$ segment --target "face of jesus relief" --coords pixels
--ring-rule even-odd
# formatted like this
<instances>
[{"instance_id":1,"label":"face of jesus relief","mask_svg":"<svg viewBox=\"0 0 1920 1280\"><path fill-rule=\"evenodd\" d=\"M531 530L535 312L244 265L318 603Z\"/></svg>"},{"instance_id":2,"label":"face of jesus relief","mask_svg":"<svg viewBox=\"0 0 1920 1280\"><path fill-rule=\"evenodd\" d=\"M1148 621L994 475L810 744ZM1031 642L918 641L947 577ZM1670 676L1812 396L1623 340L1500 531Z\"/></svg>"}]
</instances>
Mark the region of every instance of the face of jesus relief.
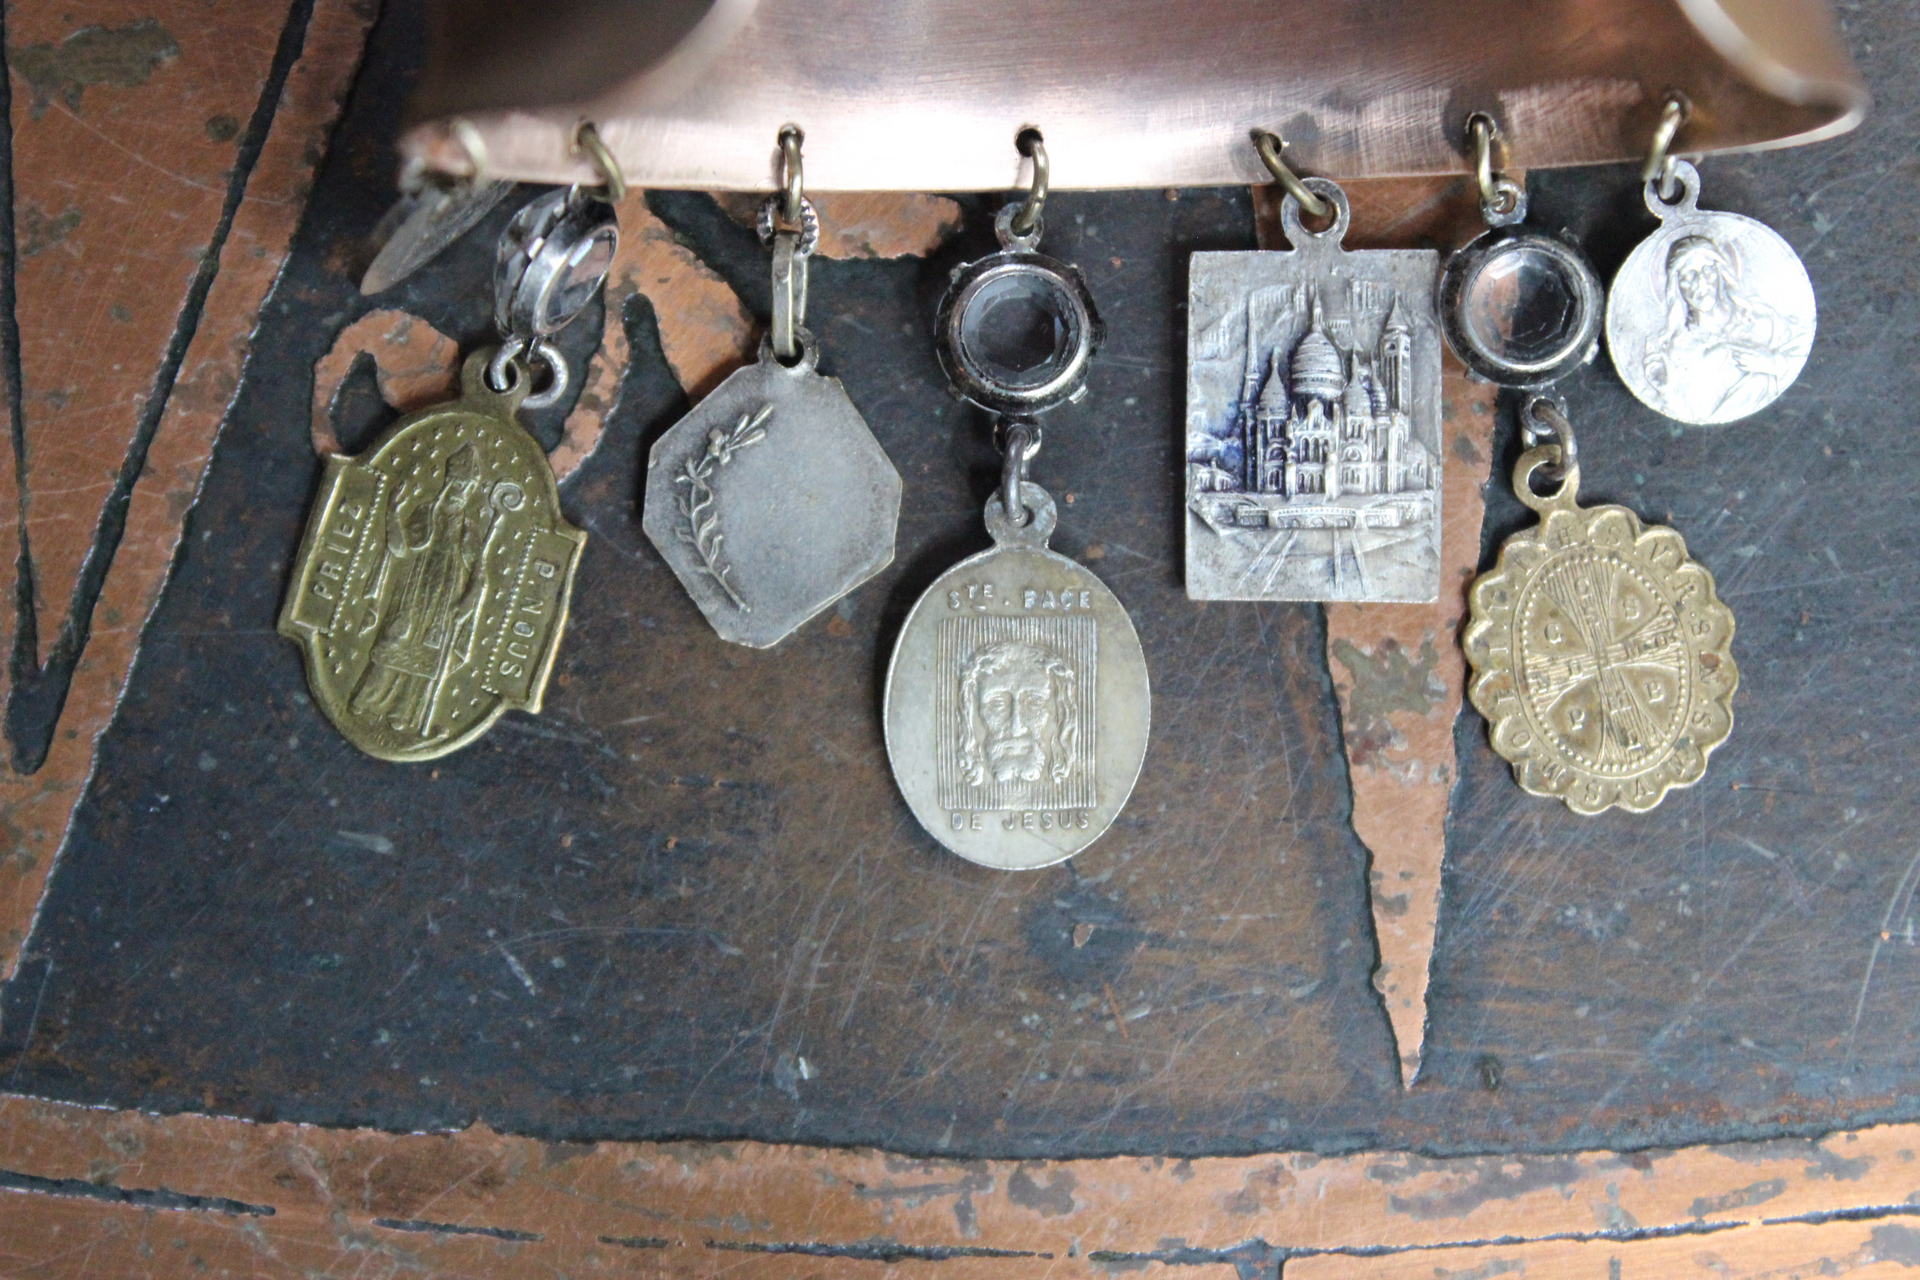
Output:
<instances>
[{"instance_id":1,"label":"face of jesus relief","mask_svg":"<svg viewBox=\"0 0 1920 1280\"><path fill-rule=\"evenodd\" d=\"M970 657L961 674L961 700L964 722L960 747L961 767L971 785L984 785L989 778L998 783L1033 783L1064 780L1071 770L1073 753L1074 671L1059 655L1045 647L1018 639L986 646Z\"/></svg>"}]
</instances>

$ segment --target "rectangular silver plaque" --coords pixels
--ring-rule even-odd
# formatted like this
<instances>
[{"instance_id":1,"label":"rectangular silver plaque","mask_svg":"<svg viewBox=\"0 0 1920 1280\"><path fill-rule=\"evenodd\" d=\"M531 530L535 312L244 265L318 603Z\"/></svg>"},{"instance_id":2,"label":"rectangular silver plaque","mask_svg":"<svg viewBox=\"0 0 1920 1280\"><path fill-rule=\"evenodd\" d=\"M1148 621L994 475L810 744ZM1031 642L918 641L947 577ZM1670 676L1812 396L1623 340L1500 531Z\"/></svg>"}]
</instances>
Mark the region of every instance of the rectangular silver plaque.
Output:
<instances>
[{"instance_id":1,"label":"rectangular silver plaque","mask_svg":"<svg viewBox=\"0 0 1920 1280\"><path fill-rule=\"evenodd\" d=\"M1322 235L1298 230L1297 214L1288 229L1295 251L1199 252L1191 258L1187 419L1186 583L1195 600L1430 602L1439 595L1440 343L1433 303L1439 255L1432 250L1344 250L1338 243L1346 224L1344 199L1335 225Z\"/></svg>"}]
</instances>

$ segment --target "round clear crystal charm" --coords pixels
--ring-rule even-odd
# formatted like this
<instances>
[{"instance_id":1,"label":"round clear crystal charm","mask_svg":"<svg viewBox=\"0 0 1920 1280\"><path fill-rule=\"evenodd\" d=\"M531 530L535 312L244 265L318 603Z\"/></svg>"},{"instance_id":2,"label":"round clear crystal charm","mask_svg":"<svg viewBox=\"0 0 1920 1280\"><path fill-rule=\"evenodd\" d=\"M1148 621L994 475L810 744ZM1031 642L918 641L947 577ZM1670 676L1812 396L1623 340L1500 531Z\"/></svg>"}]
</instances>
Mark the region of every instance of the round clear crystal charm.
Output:
<instances>
[{"instance_id":1,"label":"round clear crystal charm","mask_svg":"<svg viewBox=\"0 0 1920 1280\"><path fill-rule=\"evenodd\" d=\"M1546 387L1592 358L1597 349L1604 293L1590 266L1576 249L1555 237L1515 226L1488 231L1449 258L1441 281L1440 308L1447 344L1475 376L1495 384L1526 388Z\"/></svg>"}]
</instances>

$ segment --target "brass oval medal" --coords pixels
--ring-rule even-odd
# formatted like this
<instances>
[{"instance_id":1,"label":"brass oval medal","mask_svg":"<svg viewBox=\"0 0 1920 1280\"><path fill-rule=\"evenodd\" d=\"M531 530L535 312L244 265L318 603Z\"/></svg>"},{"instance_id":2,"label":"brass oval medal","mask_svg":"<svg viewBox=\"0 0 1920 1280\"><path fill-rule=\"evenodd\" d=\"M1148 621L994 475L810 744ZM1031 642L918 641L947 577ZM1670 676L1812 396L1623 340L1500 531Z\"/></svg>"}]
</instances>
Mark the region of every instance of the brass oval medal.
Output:
<instances>
[{"instance_id":1,"label":"brass oval medal","mask_svg":"<svg viewBox=\"0 0 1920 1280\"><path fill-rule=\"evenodd\" d=\"M544 453L513 416L526 391L526 377L504 394L485 385L485 352L469 357L462 372L462 398L405 416L357 458L329 457L277 628L302 646L314 700L343 735L368 754L394 762L432 759L472 742L510 707L537 712L567 615L572 578L586 535L562 519L553 474Z\"/></svg>"}]
</instances>

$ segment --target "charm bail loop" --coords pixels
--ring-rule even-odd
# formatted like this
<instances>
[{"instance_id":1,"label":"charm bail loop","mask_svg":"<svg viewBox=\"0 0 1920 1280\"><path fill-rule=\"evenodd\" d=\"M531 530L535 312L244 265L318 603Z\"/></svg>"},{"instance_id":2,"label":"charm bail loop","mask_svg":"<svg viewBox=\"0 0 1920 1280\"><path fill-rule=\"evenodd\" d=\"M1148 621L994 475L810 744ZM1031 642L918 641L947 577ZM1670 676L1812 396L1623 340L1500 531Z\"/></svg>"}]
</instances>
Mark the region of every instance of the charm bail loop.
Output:
<instances>
[{"instance_id":1,"label":"charm bail loop","mask_svg":"<svg viewBox=\"0 0 1920 1280\"><path fill-rule=\"evenodd\" d=\"M1254 129L1251 136L1261 160L1283 190L1295 200L1306 215L1316 219L1329 219L1334 213L1327 201L1313 191L1285 162L1282 153L1286 143L1282 137L1268 130Z\"/></svg>"},{"instance_id":2,"label":"charm bail loop","mask_svg":"<svg viewBox=\"0 0 1920 1280\"><path fill-rule=\"evenodd\" d=\"M1001 491L1004 510L1013 525L1024 526L1030 517L1021 495L1027 482L1031 463L1040 450L1043 438L1040 423L1025 419L1012 419L1005 423L1003 475Z\"/></svg>"},{"instance_id":3,"label":"charm bail loop","mask_svg":"<svg viewBox=\"0 0 1920 1280\"><path fill-rule=\"evenodd\" d=\"M490 156L484 136L472 121L464 117L457 117L449 123L449 131L466 155L469 167L468 175L476 185L488 181Z\"/></svg>"},{"instance_id":4,"label":"charm bail loop","mask_svg":"<svg viewBox=\"0 0 1920 1280\"><path fill-rule=\"evenodd\" d=\"M1579 465L1577 443L1564 398L1550 395L1535 395L1522 410L1521 425L1523 439L1529 450L1550 444L1558 447L1560 455L1553 478L1557 479L1568 473L1577 473Z\"/></svg>"},{"instance_id":5,"label":"charm bail loop","mask_svg":"<svg viewBox=\"0 0 1920 1280\"><path fill-rule=\"evenodd\" d=\"M787 124L779 132L780 157L777 180L781 190L763 203L756 225L761 242L773 244L771 337L773 353L783 363L792 364L802 353L796 335L805 325L807 301L807 260L818 246L819 220L813 204L805 197L801 149L804 133L797 125Z\"/></svg>"},{"instance_id":6,"label":"charm bail loop","mask_svg":"<svg viewBox=\"0 0 1920 1280\"><path fill-rule=\"evenodd\" d=\"M1577 441L1563 400L1557 397L1536 396L1521 411L1522 438L1528 448L1516 465L1513 478L1516 494L1526 506L1542 514L1559 509L1571 509L1576 506L1580 475ZM1533 489L1531 481L1536 473L1557 486L1553 492L1541 495Z\"/></svg>"},{"instance_id":7,"label":"charm bail loop","mask_svg":"<svg viewBox=\"0 0 1920 1280\"><path fill-rule=\"evenodd\" d=\"M783 197L781 209L783 219L789 228L797 226L801 220L804 200L804 178L801 148L805 133L796 125L790 123L782 126L778 133L778 142L780 154L780 185Z\"/></svg>"},{"instance_id":8,"label":"charm bail loop","mask_svg":"<svg viewBox=\"0 0 1920 1280\"><path fill-rule=\"evenodd\" d=\"M1042 134L1038 128L1029 126L1022 129L1016 138L1016 149L1032 161L1032 175L1027 197L1007 226L1013 237L1038 243L1042 225L1042 213L1049 192L1050 166Z\"/></svg>"},{"instance_id":9,"label":"charm bail loop","mask_svg":"<svg viewBox=\"0 0 1920 1280\"><path fill-rule=\"evenodd\" d=\"M585 153L593 163L603 179L602 185L608 202L617 204L625 198L627 185L623 171L598 133L597 126L591 121L582 121L575 134L575 149Z\"/></svg>"},{"instance_id":10,"label":"charm bail loop","mask_svg":"<svg viewBox=\"0 0 1920 1280\"><path fill-rule=\"evenodd\" d=\"M551 340L543 337L529 343L525 338L515 336L506 338L487 366L486 379L489 389L498 392L510 391L521 379L532 379L532 362L537 359L549 368L551 379L547 387L536 393L531 392L520 402L522 407L536 411L551 407L562 399L570 383L570 369L565 357Z\"/></svg>"},{"instance_id":11,"label":"charm bail loop","mask_svg":"<svg viewBox=\"0 0 1920 1280\"><path fill-rule=\"evenodd\" d=\"M1468 118L1468 146L1473 158L1483 220L1492 227L1513 225L1524 220L1527 210L1527 197L1523 187L1495 171L1493 154L1495 143L1500 143L1503 154L1505 149L1497 123L1488 114L1477 112Z\"/></svg>"},{"instance_id":12,"label":"charm bail loop","mask_svg":"<svg viewBox=\"0 0 1920 1280\"><path fill-rule=\"evenodd\" d=\"M1661 199L1671 204L1678 199L1679 193L1675 179L1676 157L1669 152L1678 131L1690 116L1690 103L1686 96L1676 91L1667 96L1640 176L1643 184L1659 181L1657 189Z\"/></svg>"}]
</instances>

